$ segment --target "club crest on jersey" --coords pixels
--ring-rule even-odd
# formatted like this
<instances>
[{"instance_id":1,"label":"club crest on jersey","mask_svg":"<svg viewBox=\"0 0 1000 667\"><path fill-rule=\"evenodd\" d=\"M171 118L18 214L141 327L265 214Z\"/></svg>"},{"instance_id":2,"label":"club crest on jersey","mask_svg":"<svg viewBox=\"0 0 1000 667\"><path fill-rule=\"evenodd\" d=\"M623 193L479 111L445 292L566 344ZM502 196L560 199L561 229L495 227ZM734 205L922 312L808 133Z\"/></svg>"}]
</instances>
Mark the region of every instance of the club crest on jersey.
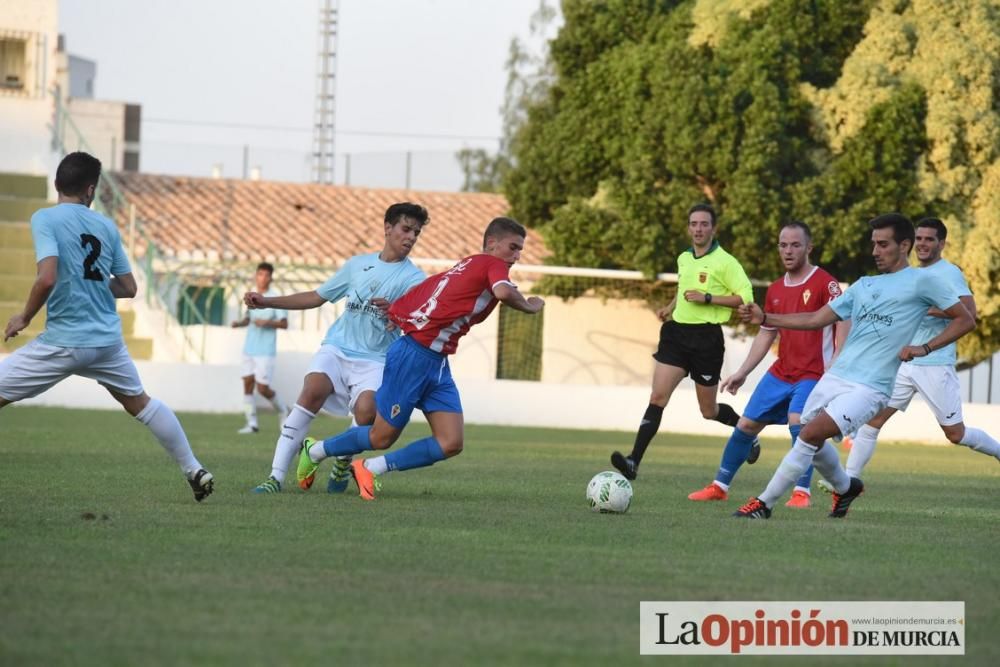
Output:
<instances>
[{"instance_id":1,"label":"club crest on jersey","mask_svg":"<svg viewBox=\"0 0 1000 667\"><path fill-rule=\"evenodd\" d=\"M830 295L835 297L841 295L842 293L841 289L839 285L836 281L831 281L828 285L828 291Z\"/></svg>"},{"instance_id":2,"label":"club crest on jersey","mask_svg":"<svg viewBox=\"0 0 1000 667\"><path fill-rule=\"evenodd\" d=\"M700 283L705 283L707 282L708 274L705 272L700 272L698 278Z\"/></svg>"},{"instance_id":3,"label":"club crest on jersey","mask_svg":"<svg viewBox=\"0 0 1000 667\"><path fill-rule=\"evenodd\" d=\"M803 292L802 296L804 305L807 305L812 294L810 289L806 288Z\"/></svg>"},{"instance_id":4,"label":"club crest on jersey","mask_svg":"<svg viewBox=\"0 0 1000 667\"><path fill-rule=\"evenodd\" d=\"M401 410L400 405L398 404L393 404L390 411L391 418L394 418L398 416Z\"/></svg>"}]
</instances>

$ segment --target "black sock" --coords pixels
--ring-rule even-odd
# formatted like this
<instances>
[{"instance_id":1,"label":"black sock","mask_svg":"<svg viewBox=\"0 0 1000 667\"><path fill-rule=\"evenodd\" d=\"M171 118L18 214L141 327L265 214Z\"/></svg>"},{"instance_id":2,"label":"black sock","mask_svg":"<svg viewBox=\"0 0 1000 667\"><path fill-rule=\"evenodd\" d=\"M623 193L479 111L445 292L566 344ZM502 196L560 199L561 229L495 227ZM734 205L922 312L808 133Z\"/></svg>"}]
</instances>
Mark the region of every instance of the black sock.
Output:
<instances>
[{"instance_id":1,"label":"black sock","mask_svg":"<svg viewBox=\"0 0 1000 667\"><path fill-rule=\"evenodd\" d=\"M739 420L739 416L730 405L723 403L718 403L718 413L714 420L731 427L735 427Z\"/></svg>"},{"instance_id":2,"label":"black sock","mask_svg":"<svg viewBox=\"0 0 1000 667\"><path fill-rule=\"evenodd\" d=\"M649 404L644 414L642 422L638 430L630 457L638 466L644 453L651 441L658 431L661 421L664 408L653 404Z\"/></svg>"}]
</instances>

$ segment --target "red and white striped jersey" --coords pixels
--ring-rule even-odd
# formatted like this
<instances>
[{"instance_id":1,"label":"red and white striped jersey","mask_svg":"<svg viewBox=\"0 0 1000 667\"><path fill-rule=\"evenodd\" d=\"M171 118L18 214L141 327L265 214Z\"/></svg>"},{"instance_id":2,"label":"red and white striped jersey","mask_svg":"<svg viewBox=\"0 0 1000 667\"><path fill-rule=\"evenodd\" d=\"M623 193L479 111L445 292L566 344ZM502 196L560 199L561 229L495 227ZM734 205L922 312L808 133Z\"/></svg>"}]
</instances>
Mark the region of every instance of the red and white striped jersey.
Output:
<instances>
[{"instance_id":1,"label":"red and white striped jersey","mask_svg":"<svg viewBox=\"0 0 1000 667\"><path fill-rule=\"evenodd\" d=\"M512 284L509 277L509 266L502 260L489 254L478 254L465 258L447 271L429 277L393 303L388 312L390 319L415 341L435 352L447 355L455 352L459 339L469 331L472 326L486 319L498 303L493 291L498 284Z\"/></svg>"},{"instance_id":2,"label":"red and white striped jersey","mask_svg":"<svg viewBox=\"0 0 1000 667\"><path fill-rule=\"evenodd\" d=\"M805 379L820 379L832 357L834 350L834 340L833 325L816 330L779 329L778 359L769 370L778 379L790 383ZM766 294L764 309L765 313L790 314L817 311L842 293L836 279L823 269L815 266L808 276L798 284L790 284L786 275L770 284Z\"/></svg>"}]
</instances>

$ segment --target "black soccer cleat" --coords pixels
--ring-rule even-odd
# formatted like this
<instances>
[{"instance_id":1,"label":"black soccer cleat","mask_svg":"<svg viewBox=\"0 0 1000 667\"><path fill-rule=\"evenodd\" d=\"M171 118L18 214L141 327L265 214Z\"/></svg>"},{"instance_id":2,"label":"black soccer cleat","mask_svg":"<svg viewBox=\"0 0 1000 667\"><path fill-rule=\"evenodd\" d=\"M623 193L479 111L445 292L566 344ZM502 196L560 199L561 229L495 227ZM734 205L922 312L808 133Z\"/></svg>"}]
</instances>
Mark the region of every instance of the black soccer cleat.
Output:
<instances>
[{"instance_id":1,"label":"black soccer cleat","mask_svg":"<svg viewBox=\"0 0 1000 667\"><path fill-rule=\"evenodd\" d=\"M751 519L769 519L772 512L759 498L752 498L741 507L737 511L733 513L732 517Z\"/></svg>"},{"instance_id":2,"label":"black soccer cleat","mask_svg":"<svg viewBox=\"0 0 1000 667\"><path fill-rule=\"evenodd\" d=\"M201 502L214 491L214 479L211 473L201 468L195 473L194 477L188 480L194 494L194 497L197 502Z\"/></svg>"},{"instance_id":3,"label":"black soccer cleat","mask_svg":"<svg viewBox=\"0 0 1000 667\"><path fill-rule=\"evenodd\" d=\"M760 456L761 452L761 448L759 440L760 439L755 437L750 450L747 457L746 462L749 466L757 462Z\"/></svg>"},{"instance_id":4,"label":"black soccer cleat","mask_svg":"<svg viewBox=\"0 0 1000 667\"><path fill-rule=\"evenodd\" d=\"M841 518L845 517L852 502L862 494L864 490L864 483L859 479L851 476L849 489L843 494L833 493L833 500L832 509L828 516L830 518Z\"/></svg>"},{"instance_id":5,"label":"black soccer cleat","mask_svg":"<svg viewBox=\"0 0 1000 667\"><path fill-rule=\"evenodd\" d=\"M636 479L637 475L638 464L630 457L626 457L620 451L615 451L611 456L611 463L625 478L631 481Z\"/></svg>"}]
</instances>

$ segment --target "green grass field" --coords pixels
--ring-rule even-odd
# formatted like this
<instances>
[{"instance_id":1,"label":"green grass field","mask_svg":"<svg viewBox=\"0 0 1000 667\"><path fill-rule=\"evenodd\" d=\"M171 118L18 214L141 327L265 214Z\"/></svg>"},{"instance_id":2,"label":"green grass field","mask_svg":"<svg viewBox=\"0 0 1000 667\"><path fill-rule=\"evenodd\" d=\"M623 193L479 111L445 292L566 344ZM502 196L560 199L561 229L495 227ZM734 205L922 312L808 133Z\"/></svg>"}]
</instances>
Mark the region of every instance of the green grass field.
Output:
<instances>
[{"instance_id":1,"label":"green grass field","mask_svg":"<svg viewBox=\"0 0 1000 667\"><path fill-rule=\"evenodd\" d=\"M730 502L707 505L688 502L685 495L711 480L723 444L715 439L661 434L646 457L631 510L623 516L593 514L583 496L590 476L608 467L608 453L631 443L631 434L469 426L464 454L430 469L387 475L380 499L368 504L353 494L329 497L324 491L327 466L313 491L258 497L247 492L268 473L277 423L266 416L260 436L237 436L241 416L180 415L200 459L217 476L216 494L197 505L179 472L143 427L123 413L9 406L0 413L0 664L199 664L632 664L657 660L638 656L640 600L965 600L969 664L1000 664L1000 568L1000 464L963 448L883 444L866 474L868 490L844 521L828 520L826 495L811 510L778 510L770 521L739 521L728 517L741 501L761 490L788 446L782 430L771 428L760 463L742 470ZM344 422L321 418L313 432L334 433ZM860 658L830 659L825 664L857 664ZM773 659L743 658L740 663L773 664Z\"/></svg>"}]
</instances>

